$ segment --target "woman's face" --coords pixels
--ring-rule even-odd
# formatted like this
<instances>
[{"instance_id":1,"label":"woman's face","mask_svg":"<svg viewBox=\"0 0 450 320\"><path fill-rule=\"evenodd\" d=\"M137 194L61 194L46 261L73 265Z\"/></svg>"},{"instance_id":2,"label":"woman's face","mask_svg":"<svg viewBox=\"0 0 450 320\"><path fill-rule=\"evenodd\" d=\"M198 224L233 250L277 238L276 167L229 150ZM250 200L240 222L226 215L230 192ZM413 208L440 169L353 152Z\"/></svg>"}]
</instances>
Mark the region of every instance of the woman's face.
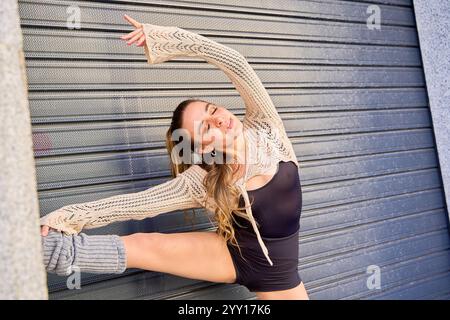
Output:
<instances>
[{"instance_id":1,"label":"woman's face","mask_svg":"<svg viewBox=\"0 0 450 320\"><path fill-rule=\"evenodd\" d=\"M208 102L197 101L191 103L187 106L183 115L183 122L182 127L188 131L190 135L196 142L200 153L207 153L215 149L221 152L235 149L235 139L242 134L243 124L236 116L225 108Z\"/></svg>"}]
</instances>

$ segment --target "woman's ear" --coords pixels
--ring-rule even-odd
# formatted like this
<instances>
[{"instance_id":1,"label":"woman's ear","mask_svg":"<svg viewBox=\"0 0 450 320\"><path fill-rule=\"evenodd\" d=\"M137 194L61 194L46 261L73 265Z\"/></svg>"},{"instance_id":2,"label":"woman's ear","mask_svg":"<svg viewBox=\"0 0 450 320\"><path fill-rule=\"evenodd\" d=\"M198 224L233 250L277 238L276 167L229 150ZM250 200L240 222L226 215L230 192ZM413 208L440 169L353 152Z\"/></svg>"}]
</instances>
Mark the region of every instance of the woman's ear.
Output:
<instances>
[{"instance_id":1,"label":"woman's ear","mask_svg":"<svg viewBox=\"0 0 450 320\"><path fill-rule=\"evenodd\" d=\"M199 153L204 154L209 153L213 151L215 149L213 144L212 143L204 147L199 147Z\"/></svg>"},{"instance_id":2,"label":"woman's ear","mask_svg":"<svg viewBox=\"0 0 450 320\"><path fill-rule=\"evenodd\" d=\"M208 141L203 141L207 143L206 147L200 144L198 149L201 154L209 153L213 150L215 149L215 145L214 140L215 142L215 138L214 136Z\"/></svg>"}]
</instances>

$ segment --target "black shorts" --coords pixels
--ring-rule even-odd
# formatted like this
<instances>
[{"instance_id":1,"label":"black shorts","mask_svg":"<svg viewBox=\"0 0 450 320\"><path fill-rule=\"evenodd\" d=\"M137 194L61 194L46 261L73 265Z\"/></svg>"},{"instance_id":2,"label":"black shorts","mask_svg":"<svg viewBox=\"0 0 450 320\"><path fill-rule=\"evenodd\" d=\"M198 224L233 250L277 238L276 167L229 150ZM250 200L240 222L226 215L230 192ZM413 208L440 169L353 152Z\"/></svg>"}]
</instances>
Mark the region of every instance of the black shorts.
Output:
<instances>
[{"instance_id":1,"label":"black shorts","mask_svg":"<svg viewBox=\"0 0 450 320\"><path fill-rule=\"evenodd\" d=\"M299 243L299 229L291 235L281 238L262 238L269 252L269 256L273 263L273 267L269 264L259 244L255 233L244 228L235 227L235 235L242 252L242 258L238 248L230 243L227 244L229 250L232 258L236 273L236 279L235 283L245 286L250 292L266 292L291 289L299 285L302 281L298 273Z\"/></svg>"}]
</instances>

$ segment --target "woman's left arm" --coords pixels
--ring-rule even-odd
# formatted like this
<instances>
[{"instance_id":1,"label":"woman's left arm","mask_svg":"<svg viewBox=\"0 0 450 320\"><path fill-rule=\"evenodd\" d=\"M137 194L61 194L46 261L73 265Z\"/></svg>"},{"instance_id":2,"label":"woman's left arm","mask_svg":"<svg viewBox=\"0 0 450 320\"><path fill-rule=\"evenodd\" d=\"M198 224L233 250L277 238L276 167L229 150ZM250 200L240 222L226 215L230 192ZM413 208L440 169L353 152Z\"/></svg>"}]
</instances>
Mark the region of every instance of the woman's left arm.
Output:
<instances>
[{"instance_id":1,"label":"woman's left arm","mask_svg":"<svg viewBox=\"0 0 450 320\"><path fill-rule=\"evenodd\" d=\"M84 229L90 229L102 227L114 222L118 222L130 220L141 220L177 210L184 210L194 208L201 208L203 205L203 190L201 169L197 165L193 165L178 175L178 176L167 181L138 192L117 195L88 202L67 205L48 214L40 218L40 222L41 226L47 226L53 229L62 231L66 234L73 234L81 232Z\"/></svg>"},{"instance_id":2,"label":"woman's left arm","mask_svg":"<svg viewBox=\"0 0 450 320\"><path fill-rule=\"evenodd\" d=\"M135 39L131 43L138 40L137 46L144 46L145 55L149 64L159 64L179 56L199 57L216 66L221 69L225 73L235 86L245 103L246 109L245 117L254 117L266 120L275 125L282 125L282 121L268 93L264 87L259 77L243 55L236 50L200 35L174 26L162 26L149 24L145 23L141 24L129 17L125 16L128 21L136 27L136 30L131 33L127 36L122 36L122 39Z\"/></svg>"}]
</instances>

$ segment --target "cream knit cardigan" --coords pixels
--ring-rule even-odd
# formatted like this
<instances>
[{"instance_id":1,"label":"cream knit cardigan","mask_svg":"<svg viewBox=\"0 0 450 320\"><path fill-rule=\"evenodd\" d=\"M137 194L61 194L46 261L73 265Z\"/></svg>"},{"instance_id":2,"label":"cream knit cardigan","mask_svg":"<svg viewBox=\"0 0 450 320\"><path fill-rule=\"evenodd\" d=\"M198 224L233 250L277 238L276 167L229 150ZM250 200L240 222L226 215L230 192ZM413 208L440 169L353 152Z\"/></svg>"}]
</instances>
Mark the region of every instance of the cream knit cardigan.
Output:
<instances>
[{"instance_id":1,"label":"cream knit cardigan","mask_svg":"<svg viewBox=\"0 0 450 320\"><path fill-rule=\"evenodd\" d=\"M161 26L143 23L143 30L147 40L144 49L148 64L159 64L178 56L200 57L224 71L235 86L245 103L246 111L243 123L244 127L243 131L246 142L247 154L245 174L236 183L242 193L246 206L246 212L251 222L261 248L268 262L273 265L252 213L245 182L257 175L272 175L277 172L279 161L292 161L299 167L298 161L281 119L272 101L259 78L242 54L233 49L198 34L173 26ZM83 229L90 229L104 226L114 222L129 220L138 220L177 210L202 207L214 213L214 199L208 199L202 181L207 172L197 164L192 165L173 179L140 192L114 196L90 202L67 205L48 214L41 218L40 223L69 234L79 233Z\"/></svg>"}]
</instances>

